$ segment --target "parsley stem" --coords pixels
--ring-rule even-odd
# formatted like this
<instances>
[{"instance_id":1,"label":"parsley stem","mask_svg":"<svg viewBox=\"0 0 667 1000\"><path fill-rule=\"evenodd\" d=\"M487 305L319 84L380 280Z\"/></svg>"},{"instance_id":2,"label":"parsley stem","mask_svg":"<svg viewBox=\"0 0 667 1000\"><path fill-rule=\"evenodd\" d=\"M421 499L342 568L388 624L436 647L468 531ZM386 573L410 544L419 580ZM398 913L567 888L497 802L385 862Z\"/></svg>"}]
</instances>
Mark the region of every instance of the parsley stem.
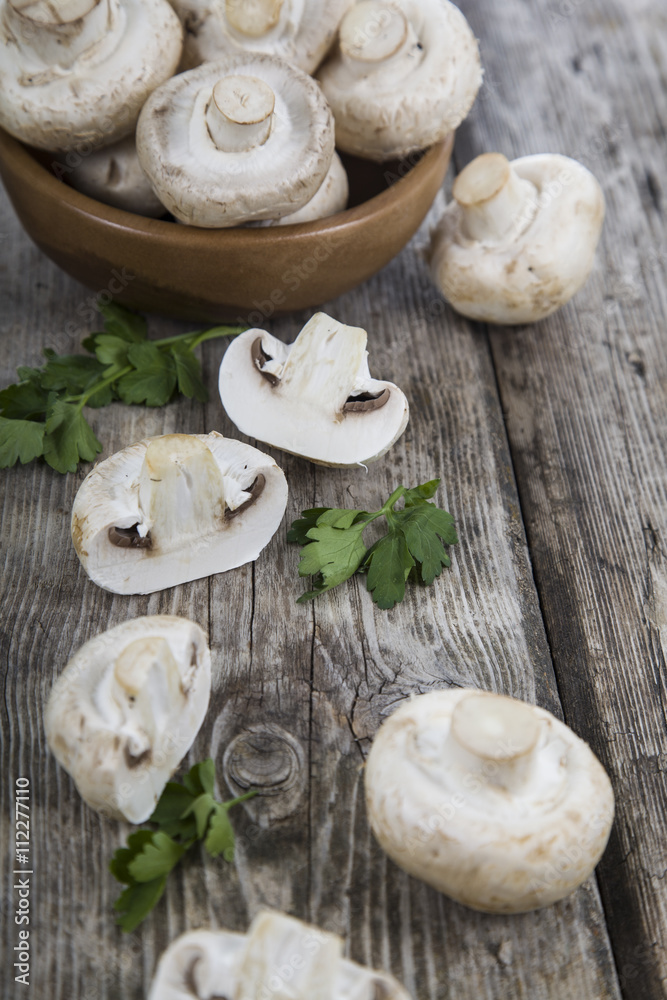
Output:
<instances>
[{"instance_id":1,"label":"parsley stem","mask_svg":"<svg viewBox=\"0 0 667 1000\"><path fill-rule=\"evenodd\" d=\"M126 366L107 378L97 381L79 396L69 397L68 402L77 402L78 409L82 409L86 404L89 399L102 389L112 384L117 381L125 375L135 370L132 366Z\"/></svg>"},{"instance_id":2,"label":"parsley stem","mask_svg":"<svg viewBox=\"0 0 667 1000\"><path fill-rule=\"evenodd\" d=\"M225 803L225 806L230 808L235 805L242 803L254 797L258 794L258 789L253 789L243 795L236 798Z\"/></svg>"},{"instance_id":3,"label":"parsley stem","mask_svg":"<svg viewBox=\"0 0 667 1000\"><path fill-rule=\"evenodd\" d=\"M400 486L393 492L387 501L383 506L381 513L386 513L393 510L394 506L398 501L406 492L405 487Z\"/></svg>"},{"instance_id":4,"label":"parsley stem","mask_svg":"<svg viewBox=\"0 0 667 1000\"><path fill-rule=\"evenodd\" d=\"M178 335L163 339L149 341L157 347L166 346L180 342L186 342L192 339L192 342L188 344L190 351L204 341L226 336L237 336L247 328L239 326L223 326L215 327L205 331Z\"/></svg>"}]
</instances>

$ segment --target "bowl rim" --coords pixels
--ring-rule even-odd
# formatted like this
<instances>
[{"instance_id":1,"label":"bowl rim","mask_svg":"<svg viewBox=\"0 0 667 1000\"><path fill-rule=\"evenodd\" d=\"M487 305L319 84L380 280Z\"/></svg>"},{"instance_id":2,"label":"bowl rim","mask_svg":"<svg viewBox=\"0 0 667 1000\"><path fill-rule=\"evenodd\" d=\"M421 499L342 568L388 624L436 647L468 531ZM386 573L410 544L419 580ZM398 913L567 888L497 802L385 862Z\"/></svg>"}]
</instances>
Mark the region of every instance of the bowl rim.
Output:
<instances>
[{"instance_id":1,"label":"bowl rim","mask_svg":"<svg viewBox=\"0 0 667 1000\"><path fill-rule=\"evenodd\" d=\"M451 147L454 141L454 132L429 148L407 155L420 157L398 180L370 199L327 218L282 226L252 227L235 227L211 229L181 225L161 219L152 219L105 204L76 190L57 178L36 156L49 152L28 147L0 127L0 161L4 160L7 167L13 161L12 171L20 173L26 183L43 196L51 197L78 214L95 218L98 223L132 232L138 237L161 238L176 242L194 239L217 242L223 239L251 245L265 242L269 234L273 242L290 237L327 234L362 223L385 213L401 199L409 184L435 167L442 157L451 155Z\"/></svg>"}]
</instances>

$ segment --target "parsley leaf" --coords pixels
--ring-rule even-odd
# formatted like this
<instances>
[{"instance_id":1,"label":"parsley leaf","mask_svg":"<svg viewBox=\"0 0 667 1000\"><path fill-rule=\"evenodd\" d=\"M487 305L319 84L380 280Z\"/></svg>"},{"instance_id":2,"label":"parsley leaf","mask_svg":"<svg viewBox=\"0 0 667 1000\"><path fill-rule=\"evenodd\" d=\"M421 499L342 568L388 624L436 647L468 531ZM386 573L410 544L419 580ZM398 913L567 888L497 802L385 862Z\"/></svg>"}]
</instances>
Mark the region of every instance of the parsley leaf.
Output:
<instances>
[{"instance_id":1,"label":"parsley leaf","mask_svg":"<svg viewBox=\"0 0 667 1000\"><path fill-rule=\"evenodd\" d=\"M43 456L48 464L59 472L75 471L80 461L92 461L102 448L82 412L84 406L101 409L117 399L128 404L143 404L153 407L166 404L176 391L202 402L208 398L194 350L203 341L241 333L243 328L222 326L154 341L148 341L146 321L140 316L114 303L97 305L104 319L104 330L92 333L81 344L89 354L58 355L51 349L44 349L45 364L40 367L20 366L17 370L19 382L0 390L0 469Z\"/></svg>"},{"instance_id":2,"label":"parsley leaf","mask_svg":"<svg viewBox=\"0 0 667 1000\"><path fill-rule=\"evenodd\" d=\"M127 847L118 848L109 864L110 874L127 887L116 900L114 908L118 913L117 923L126 932L133 931L145 918L162 896L169 873L178 865L192 846L199 840L213 858L221 854L230 862L234 856L234 833L228 815L230 808L256 795L254 790L222 804L214 798L215 766L211 758L192 767L181 782L168 782L149 820L158 829L141 829L127 836Z\"/></svg>"},{"instance_id":3,"label":"parsley leaf","mask_svg":"<svg viewBox=\"0 0 667 1000\"><path fill-rule=\"evenodd\" d=\"M367 587L375 603L382 609L390 609L404 599L408 577L414 569L423 583L430 584L452 562L446 548L458 541L452 516L429 501L437 491L440 481L436 479L411 489L399 486L379 511L371 512L356 510L317 508L304 511L301 518L294 521L288 535L288 541L303 545L298 575L313 577L313 589L300 596L297 603L303 603L336 586L359 572L367 573ZM367 549L362 535L367 525L384 515L388 532ZM396 505L402 498L405 505L397 511Z\"/></svg>"}]
</instances>

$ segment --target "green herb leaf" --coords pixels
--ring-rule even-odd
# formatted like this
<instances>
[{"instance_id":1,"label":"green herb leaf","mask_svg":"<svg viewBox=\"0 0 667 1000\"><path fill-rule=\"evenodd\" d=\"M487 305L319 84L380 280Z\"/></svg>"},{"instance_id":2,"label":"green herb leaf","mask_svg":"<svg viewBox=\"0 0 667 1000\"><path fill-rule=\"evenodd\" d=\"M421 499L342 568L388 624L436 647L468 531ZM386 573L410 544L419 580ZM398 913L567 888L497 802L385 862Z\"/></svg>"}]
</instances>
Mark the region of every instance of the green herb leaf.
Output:
<instances>
[{"instance_id":1,"label":"green herb leaf","mask_svg":"<svg viewBox=\"0 0 667 1000\"><path fill-rule=\"evenodd\" d=\"M116 921L124 932L131 933L139 926L162 897L168 877L164 875L151 881L142 883L133 883L125 889L114 903L114 909L121 914Z\"/></svg>"},{"instance_id":2,"label":"green herb leaf","mask_svg":"<svg viewBox=\"0 0 667 1000\"><path fill-rule=\"evenodd\" d=\"M54 404L46 421L43 454L48 464L58 472L74 472L80 460L92 461L103 448L83 415L79 406L59 399Z\"/></svg>"},{"instance_id":3,"label":"green herb leaf","mask_svg":"<svg viewBox=\"0 0 667 1000\"><path fill-rule=\"evenodd\" d=\"M150 842L145 843L140 851L128 865L129 873L136 882L149 882L159 877L168 875L185 853L185 848L163 832L159 831L153 834Z\"/></svg>"},{"instance_id":4,"label":"green herb leaf","mask_svg":"<svg viewBox=\"0 0 667 1000\"><path fill-rule=\"evenodd\" d=\"M228 807L223 804L218 804L210 818L209 831L204 847L213 858L223 854L225 860L231 863L234 859L235 841L234 833L228 815Z\"/></svg>"},{"instance_id":5,"label":"green herb leaf","mask_svg":"<svg viewBox=\"0 0 667 1000\"><path fill-rule=\"evenodd\" d=\"M202 380L199 362L189 350L184 349L182 345L175 345L170 351L175 363L179 392L188 398L192 398L205 403L208 399L208 393Z\"/></svg>"},{"instance_id":6,"label":"green herb leaf","mask_svg":"<svg viewBox=\"0 0 667 1000\"><path fill-rule=\"evenodd\" d=\"M0 414L10 420L34 419L46 413L49 402L49 392L44 390L38 382L31 378L8 387L0 392Z\"/></svg>"},{"instance_id":7,"label":"green herb leaf","mask_svg":"<svg viewBox=\"0 0 667 1000\"><path fill-rule=\"evenodd\" d=\"M45 424L40 422L25 420L11 420L0 416L0 468L6 468L14 465L19 460L23 465L43 454L44 444Z\"/></svg>"},{"instance_id":8,"label":"green herb leaf","mask_svg":"<svg viewBox=\"0 0 667 1000\"><path fill-rule=\"evenodd\" d=\"M108 366L112 365L116 366L120 369L127 365L128 359L129 343L124 339L113 334L100 333L95 336L94 350L97 360L103 365Z\"/></svg>"},{"instance_id":9,"label":"green herb leaf","mask_svg":"<svg viewBox=\"0 0 667 1000\"><path fill-rule=\"evenodd\" d=\"M451 561L446 547L458 542L452 516L429 502L437 490L440 480L433 480L412 489L399 486L379 511L371 512L355 510L319 508L304 511L301 518L294 521L287 540L303 545L298 575L313 577L313 589L300 596L297 603L303 603L345 581L358 572L367 572L367 586L377 606L389 610L404 599L407 579L414 570L424 584L430 584ZM387 533L381 537L367 550L362 536L367 525L384 516L387 522ZM404 508L397 510L396 505L403 498Z\"/></svg>"},{"instance_id":10,"label":"green herb leaf","mask_svg":"<svg viewBox=\"0 0 667 1000\"><path fill-rule=\"evenodd\" d=\"M104 366L98 359L84 355L73 355L57 356L52 350L45 350L44 353L48 360L43 368L40 381L43 389L59 391L64 390L71 395L81 393L91 385L93 381L101 376L104 370Z\"/></svg>"},{"instance_id":11,"label":"green herb leaf","mask_svg":"<svg viewBox=\"0 0 667 1000\"><path fill-rule=\"evenodd\" d=\"M115 303L98 303L97 307L104 319L105 332L130 343L137 343L147 339L147 324L143 317Z\"/></svg>"},{"instance_id":12,"label":"green herb leaf","mask_svg":"<svg viewBox=\"0 0 667 1000\"><path fill-rule=\"evenodd\" d=\"M147 342L132 345L128 352L128 361L136 370L125 375L118 381L117 390L122 401L129 404L136 403L145 403L149 406L154 407L165 405L172 397L177 381L175 364L172 356L164 354L154 345Z\"/></svg>"},{"instance_id":13,"label":"green herb leaf","mask_svg":"<svg viewBox=\"0 0 667 1000\"><path fill-rule=\"evenodd\" d=\"M204 794L213 795L215 783L215 765L213 759L209 758L193 766L183 780L184 785L195 797Z\"/></svg>"}]
</instances>

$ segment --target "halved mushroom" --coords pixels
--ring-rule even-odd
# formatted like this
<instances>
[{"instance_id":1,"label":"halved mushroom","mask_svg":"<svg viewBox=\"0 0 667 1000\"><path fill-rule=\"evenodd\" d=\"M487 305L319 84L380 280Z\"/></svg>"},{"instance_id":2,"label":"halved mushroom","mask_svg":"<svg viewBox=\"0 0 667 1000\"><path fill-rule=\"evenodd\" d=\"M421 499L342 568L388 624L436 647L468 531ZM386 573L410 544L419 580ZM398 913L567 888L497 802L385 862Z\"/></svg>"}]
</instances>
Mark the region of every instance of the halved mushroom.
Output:
<instances>
[{"instance_id":1,"label":"halved mushroom","mask_svg":"<svg viewBox=\"0 0 667 1000\"><path fill-rule=\"evenodd\" d=\"M453 199L432 234L430 261L433 278L454 309L473 320L510 325L535 322L553 313L570 299L584 283L591 271L605 212L604 195L595 177L579 162L556 154L531 155L509 162L501 153L479 155L458 175L453 188Z\"/></svg>"},{"instance_id":2,"label":"halved mushroom","mask_svg":"<svg viewBox=\"0 0 667 1000\"><path fill-rule=\"evenodd\" d=\"M305 326L294 343L288 346L264 331L256 329L246 331L228 346L220 368L219 389L222 403L229 417L244 434L322 465L349 466L370 462L382 456L402 434L408 422L409 410L407 399L395 384L372 379L368 370L367 335L366 330L347 326L322 313L316 313Z\"/></svg>"},{"instance_id":3,"label":"halved mushroom","mask_svg":"<svg viewBox=\"0 0 667 1000\"><path fill-rule=\"evenodd\" d=\"M276 57L255 53L241 53L178 75L158 89L143 107L137 131L137 146L140 162L160 199L179 221L202 227L227 227L258 219L276 219L299 210L315 195L326 177L334 152L333 118L319 87L310 77Z\"/></svg>"},{"instance_id":4,"label":"halved mushroom","mask_svg":"<svg viewBox=\"0 0 667 1000\"><path fill-rule=\"evenodd\" d=\"M590 875L605 849L613 820L614 798L607 774L588 746L549 712L516 699L461 688L418 696L403 705L381 726L369 753L365 773L369 822L381 846L400 867L461 903L486 912L517 913L548 905L568 895Z\"/></svg>"},{"instance_id":5,"label":"halved mushroom","mask_svg":"<svg viewBox=\"0 0 667 1000\"><path fill-rule=\"evenodd\" d=\"M134 130L141 107L152 91L175 72L181 55L183 37L180 22L166 0L3 0L0 10L0 124L15 137L38 148L56 151L78 150L83 155L117 141Z\"/></svg>"},{"instance_id":6,"label":"halved mushroom","mask_svg":"<svg viewBox=\"0 0 667 1000\"><path fill-rule=\"evenodd\" d=\"M57 760L70 773L82 798L93 808L110 816L140 824L150 816L166 783L194 741L208 707L211 681L211 659L204 632L193 622L176 616L154 616L133 619L96 636L77 651L52 689L45 711L45 726L48 743Z\"/></svg>"},{"instance_id":7,"label":"halved mushroom","mask_svg":"<svg viewBox=\"0 0 667 1000\"><path fill-rule=\"evenodd\" d=\"M461 123L471 108L482 81L482 72L476 39L460 10L447 0L361 0L348 10L341 24L337 46L317 74L336 121L336 144L341 150L378 161L404 156L443 139Z\"/></svg>"},{"instance_id":8,"label":"halved mushroom","mask_svg":"<svg viewBox=\"0 0 667 1000\"><path fill-rule=\"evenodd\" d=\"M231 569L256 559L278 528L286 508L287 488L284 474L270 457L252 447L214 432L207 435L169 435L143 440L100 463L86 477L75 498L72 515L72 536L76 552L88 576L102 588L121 594L150 593Z\"/></svg>"},{"instance_id":9,"label":"halved mushroom","mask_svg":"<svg viewBox=\"0 0 667 1000\"><path fill-rule=\"evenodd\" d=\"M225 931L193 930L176 939L161 957L147 1000L213 1000L218 997L233 1000L263 1000L267 997L282 1000L409 1000L409 994L391 975L366 968L343 958L343 941L337 936L279 912L263 910L254 918L246 935Z\"/></svg>"},{"instance_id":10,"label":"halved mushroom","mask_svg":"<svg viewBox=\"0 0 667 1000\"><path fill-rule=\"evenodd\" d=\"M258 51L275 55L308 73L315 70L332 44L341 19L353 0L272 0L173 0L173 5L183 23L186 35L183 62L183 69L195 68L202 63L247 50Z\"/></svg>"},{"instance_id":11,"label":"halved mushroom","mask_svg":"<svg viewBox=\"0 0 667 1000\"><path fill-rule=\"evenodd\" d=\"M155 194L138 160L134 135L129 135L119 142L96 151L85 157L74 167L63 166L63 171L72 187L84 194L101 202L123 210L148 217L159 218L166 214L166 210Z\"/></svg>"}]
</instances>

